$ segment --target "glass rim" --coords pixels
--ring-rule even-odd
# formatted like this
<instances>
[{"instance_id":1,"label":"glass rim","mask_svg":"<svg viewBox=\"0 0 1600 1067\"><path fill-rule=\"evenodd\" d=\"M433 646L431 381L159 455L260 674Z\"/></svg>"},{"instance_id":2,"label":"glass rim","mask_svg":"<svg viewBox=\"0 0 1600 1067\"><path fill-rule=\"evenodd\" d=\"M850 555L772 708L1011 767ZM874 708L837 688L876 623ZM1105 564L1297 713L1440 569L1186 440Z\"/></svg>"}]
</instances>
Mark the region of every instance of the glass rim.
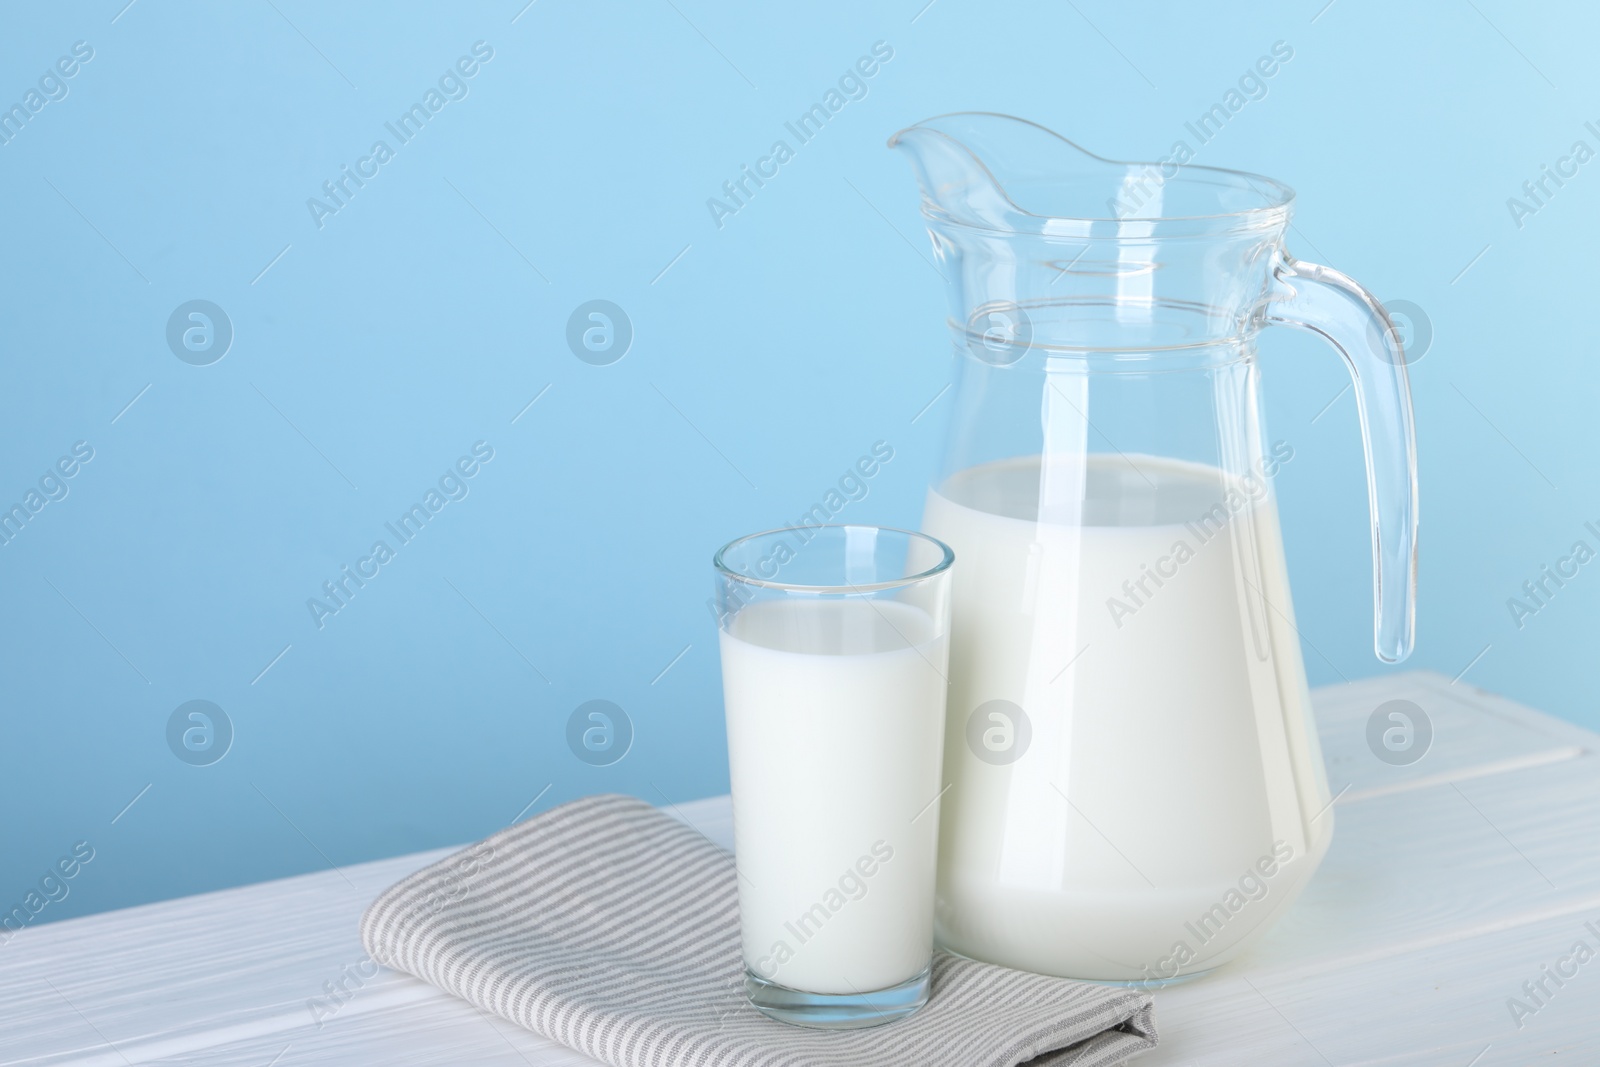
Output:
<instances>
[{"instance_id":1,"label":"glass rim","mask_svg":"<svg viewBox=\"0 0 1600 1067\"><path fill-rule=\"evenodd\" d=\"M769 589L818 594L862 594L909 586L947 572L954 562L955 554L946 543L925 533L902 528L865 523L828 523L822 524L778 527L751 533L731 540L717 550L713 557L713 565L720 575L750 585ZM804 531L844 530L854 528L901 535L909 541L920 540L937 548L942 555L934 566L918 573L886 581L860 584L810 584L776 581L740 573L731 569L725 561L726 554L737 546L763 538Z\"/></svg>"}]
</instances>

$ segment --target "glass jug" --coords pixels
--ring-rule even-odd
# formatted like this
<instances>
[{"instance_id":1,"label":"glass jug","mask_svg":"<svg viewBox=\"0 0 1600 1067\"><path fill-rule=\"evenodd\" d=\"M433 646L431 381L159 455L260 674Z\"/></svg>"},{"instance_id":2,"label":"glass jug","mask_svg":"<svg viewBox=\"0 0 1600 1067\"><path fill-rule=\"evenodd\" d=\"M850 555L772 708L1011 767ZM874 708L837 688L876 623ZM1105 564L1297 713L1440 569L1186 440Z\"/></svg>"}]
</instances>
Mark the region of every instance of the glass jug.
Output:
<instances>
[{"instance_id":1,"label":"glass jug","mask_svg":"<svg viewBox=\"0 0 1600 1067\"><path fill-rule=\"evenodd\" d=\"M899 132L889 143L910 155L923 195L923 214L947 285L958 361L953 414L942 466L927 496L923 529L956 551L937 921L940 941L957 953L1029 970L1083 979L1153 983L1201 973L1229 960L1284 912L1326 853L1334 820L1289 594L1272 478L1294 456L1293 442L1267 436L1258 401L1257 331L1270 322L1318 332L1347 360L1364 435L1375 556L1376 654L1387 663L1404 659L1413 644L1416 502L1412 415L1402 344L1386 312L1365 290L1334 270L1295 261L1283 248L1293 191L1271 179L1208 167L1104 161L1040 126L1003 115L946 115Z\"/></svg>"}]
</instances>

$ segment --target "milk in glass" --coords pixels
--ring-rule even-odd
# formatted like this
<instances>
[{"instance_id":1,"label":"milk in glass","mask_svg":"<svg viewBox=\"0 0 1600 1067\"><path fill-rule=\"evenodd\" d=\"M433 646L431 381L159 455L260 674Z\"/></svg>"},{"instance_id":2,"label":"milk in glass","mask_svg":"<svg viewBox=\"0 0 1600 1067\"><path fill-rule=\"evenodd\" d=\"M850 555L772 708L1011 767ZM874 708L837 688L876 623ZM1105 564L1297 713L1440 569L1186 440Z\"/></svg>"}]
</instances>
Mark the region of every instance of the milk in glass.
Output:
<instances>
[{"instance_id":1,"label":"milk in glass","mask_svg":"<svg viewBox=\"0 0 1600 1067\"><path fill-rule=\"evenodd\" d=\"M720 636L731 775L744 958L751 971L782 986L814 993L851 994L887 988L916 977L928 964L934 889L948 643L925 610L894 600L834 596L757 601L742 608Z\"/></svg>"}]
</instances>

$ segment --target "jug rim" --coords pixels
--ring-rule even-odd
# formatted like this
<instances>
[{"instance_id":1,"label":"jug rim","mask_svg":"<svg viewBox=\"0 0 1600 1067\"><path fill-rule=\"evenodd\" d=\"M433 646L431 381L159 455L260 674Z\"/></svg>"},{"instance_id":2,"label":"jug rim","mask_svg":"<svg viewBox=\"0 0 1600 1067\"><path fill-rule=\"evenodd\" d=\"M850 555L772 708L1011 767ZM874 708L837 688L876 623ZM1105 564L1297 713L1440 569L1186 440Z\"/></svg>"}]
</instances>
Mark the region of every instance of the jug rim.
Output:
<instances>
[{"instance_id":1,"label":"jug rim","mask_svg":"<svg viewBox=\"0 0 1600 1067\"><path fill-rule=\"evenodd\" d=\"M961 111L933 116L896 131L886 142L889 148L898 148L907 135L919 131L939 136L962 151L989 179L994 188L1019 215L1041 222L1037 230L999 227L959 217L924 196L923 214L966 230L1012 236L1091 236L1082 232L1083 227L1178 224L1183 233L1216 233L1275 228L1284 222L1296 196L1294 189L1281 181L1254 172L1201 164L1120 160L1098 155L1043 125L1016 116L990 111ZM957 138L931 125L941 120L975 117L1002 119L1029 126L1056 139L1095 162L1140 173L1142 181L1153 178L1158 188L1198 172L1223 179L1235 188L1247 187L1265 202L1233 211L1146 215L1041 214L1022 206L1012 197L1007 185L973 150ZM1165 175L1166 168L1176 167L1171 177ZM1164 236L1158 233L1137 236Z\"/></svg>"}]
</instances>

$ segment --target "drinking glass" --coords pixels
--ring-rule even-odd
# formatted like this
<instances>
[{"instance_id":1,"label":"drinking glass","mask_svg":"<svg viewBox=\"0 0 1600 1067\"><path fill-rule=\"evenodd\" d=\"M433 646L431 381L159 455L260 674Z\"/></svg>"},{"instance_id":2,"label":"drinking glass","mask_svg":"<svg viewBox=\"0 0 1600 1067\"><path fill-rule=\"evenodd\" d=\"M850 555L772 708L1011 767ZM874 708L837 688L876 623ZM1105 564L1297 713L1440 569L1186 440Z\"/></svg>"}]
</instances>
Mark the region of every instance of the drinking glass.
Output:
<instances>
[{"instance_id":1,"label":"drinking glass","mask_svg":"<svg viewBox=\"0 0 1600 1067\"><path fill-rule=\"evenodd\" d=\"M716 598L730 765L746 990L757 1009L779 1021L826 1029L858 1028L905 1018L927 1002L931 962L939 797L947 685L951 549L927 535L861 524L776 529L732 541L715 555Z\"/></svg>"}]
</instances>

